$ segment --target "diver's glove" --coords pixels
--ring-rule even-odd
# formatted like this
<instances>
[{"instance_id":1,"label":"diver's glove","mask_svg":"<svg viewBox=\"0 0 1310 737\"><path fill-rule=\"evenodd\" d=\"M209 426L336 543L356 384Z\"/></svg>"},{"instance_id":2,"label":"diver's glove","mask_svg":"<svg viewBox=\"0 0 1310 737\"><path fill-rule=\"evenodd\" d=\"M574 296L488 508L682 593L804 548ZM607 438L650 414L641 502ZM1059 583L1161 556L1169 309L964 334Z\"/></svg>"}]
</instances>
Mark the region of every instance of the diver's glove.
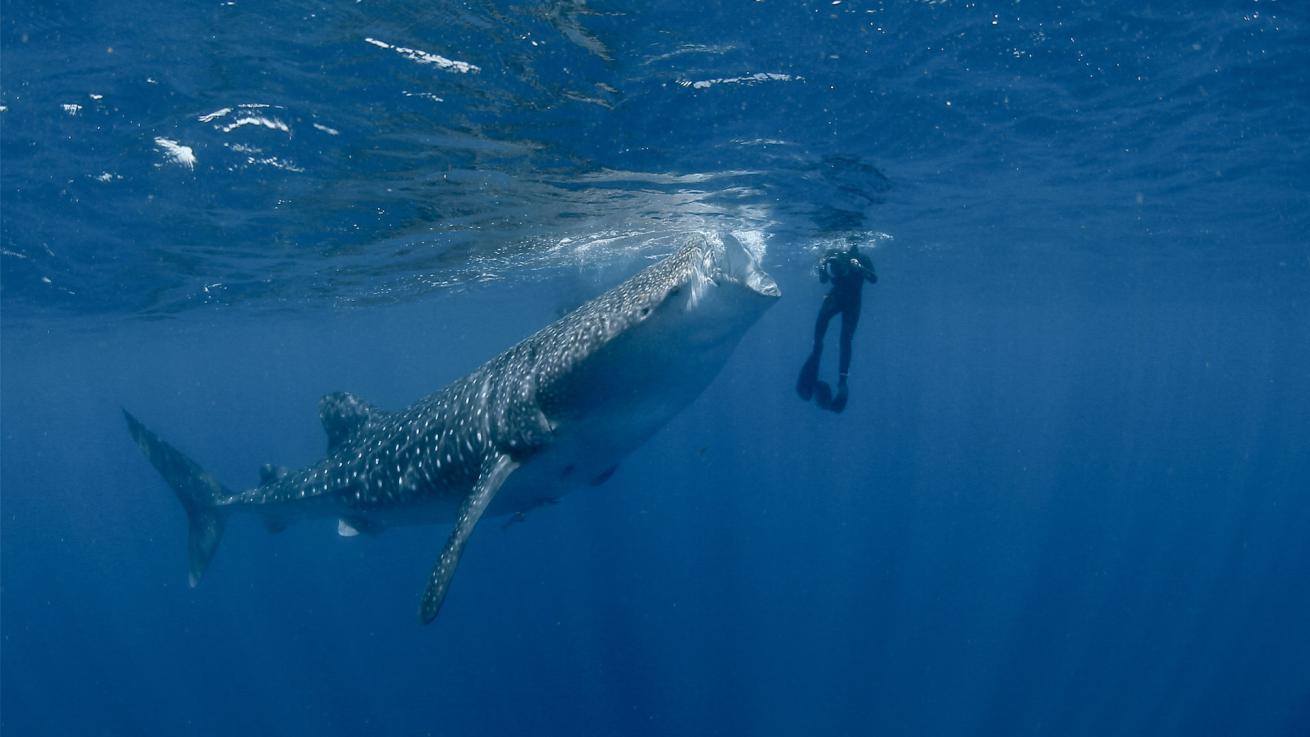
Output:
<instances>
[{"instance_id":1,"label":"diver's glove","mask_svg":"<svg viewBox=\"0 0 1310 737\"><path fill-rule=\"evenodd\" d=\"M878 277L876 272L872 265L867 266L855 259L851 259L851 263L858 271L862 273L867 280L872 283L877 283Z\"/></svg>"}]
</instances>

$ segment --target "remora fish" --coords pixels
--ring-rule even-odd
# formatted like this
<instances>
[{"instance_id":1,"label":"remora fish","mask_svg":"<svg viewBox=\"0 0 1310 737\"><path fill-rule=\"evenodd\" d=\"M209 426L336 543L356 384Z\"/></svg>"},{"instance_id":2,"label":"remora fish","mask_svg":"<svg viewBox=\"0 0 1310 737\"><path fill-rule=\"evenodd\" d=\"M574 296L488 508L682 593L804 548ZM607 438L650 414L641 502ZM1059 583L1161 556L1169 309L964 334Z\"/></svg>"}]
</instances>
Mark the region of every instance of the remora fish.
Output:
<instances>
[{"instance_id":1,"label":"remora fish","mask_svg":"<svg viewBox=\"0 0 1310 737\"><path fill-rule=\"evenodd\" d=\"M259 486L235 494L124 410L130 434L170 486L186 511L189 524L189 581L195 587L215 553L229 516L242 511L261 517L271 530L281 530L293 519L336 516L340 535L379 531L387 526L454 521L454 527L431 573L420 605L419 621L429 623L439 611L466 542L481 516L523 513L578 486L603 483L625 457L698 396L715 377L745 332L781 294L776 284L734 237L714 234L693 236L682 249L534 334L443 389L396 413L383 412L347 393L328 394L320 401L320 414L329 441L327 458L295 472L264 466Z\"/></svg>"}]
</instances>

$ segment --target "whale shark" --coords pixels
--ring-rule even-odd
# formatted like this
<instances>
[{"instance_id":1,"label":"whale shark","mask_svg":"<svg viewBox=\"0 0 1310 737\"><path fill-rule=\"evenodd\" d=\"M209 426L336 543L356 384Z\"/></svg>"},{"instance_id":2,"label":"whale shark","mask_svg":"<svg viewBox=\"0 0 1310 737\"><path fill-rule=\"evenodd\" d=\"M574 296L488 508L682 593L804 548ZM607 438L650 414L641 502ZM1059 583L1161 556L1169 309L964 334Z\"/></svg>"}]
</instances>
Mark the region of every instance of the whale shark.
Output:
<instances>
[{"instance_id":1,"label":"whale shark","mask_svg":"<svg viewBox=\"0 0 1310 737\"><path fill-rule=\"evenodd\" d=\"M326 458L296 471L265 464L256 487L234 492L124 410L129 433L181 503L188 520L188 583L196 587L213 558L229 518L240 513L256 516L273 532L301 519L336 518L339 535L374 534L397 525L454 524L427 579L419 607L419 623L430 623L441 609L465 546L482 516L520 516L575 489L605 483L623 460L698 396L714 380L745 333L781 295L776 283L760 266L756 257L729 233L694 233L680 249L535 333L444 388L399 411L386 412L344 391L327 394L318 405L327 440Z\"/></svg>"}]
</instances>

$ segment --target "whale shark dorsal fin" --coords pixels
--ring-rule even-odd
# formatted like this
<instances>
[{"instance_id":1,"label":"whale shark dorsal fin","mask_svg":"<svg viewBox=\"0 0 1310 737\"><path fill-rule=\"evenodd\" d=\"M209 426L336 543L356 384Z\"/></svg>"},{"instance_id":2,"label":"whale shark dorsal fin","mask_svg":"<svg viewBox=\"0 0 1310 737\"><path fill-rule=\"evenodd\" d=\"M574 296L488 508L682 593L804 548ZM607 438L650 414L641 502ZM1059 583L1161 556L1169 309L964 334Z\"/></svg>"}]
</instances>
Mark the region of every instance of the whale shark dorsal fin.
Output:
<instances>
[{"instance_id":1,"label":"whale shark dorsal fin","mask_svg":"<svg viewBox=\"0 0 1310 737\"><path fill-rule=\"evenodd\" d=\"M259 485L262 486L278 481L288 475L289 471L288 467L271 464L265 464L261 466L259 473Z\"/></svg>"},{"instance_id":2,"label":"whale shark dorsal fin","mask_svg":"<svg viewBox=\"0 0 1310 737\"><path fill-rule=\"evenodd\" d=\"M453 530L430 575L428 584L424 592L419 613L420 624L427 624L437 616L448 591L449 585L468 539L481 516L505 480L520 465L505 454L498 454L484 463L477 482L462 504Z\"/></svg>"},{"instance_id":3,"label":"whale shark dorsal fin","mask_svg":"<svg viewBox=\"0 0 1310 737\"><path fill-rule=\"evenodd\" d=\"M348 392L335 392L323 396L319 402L319 412L321 421L328 438L328 448L329 454L352 436L372 418L381 414L376 408Z\"/></svg>"}]
</instances>

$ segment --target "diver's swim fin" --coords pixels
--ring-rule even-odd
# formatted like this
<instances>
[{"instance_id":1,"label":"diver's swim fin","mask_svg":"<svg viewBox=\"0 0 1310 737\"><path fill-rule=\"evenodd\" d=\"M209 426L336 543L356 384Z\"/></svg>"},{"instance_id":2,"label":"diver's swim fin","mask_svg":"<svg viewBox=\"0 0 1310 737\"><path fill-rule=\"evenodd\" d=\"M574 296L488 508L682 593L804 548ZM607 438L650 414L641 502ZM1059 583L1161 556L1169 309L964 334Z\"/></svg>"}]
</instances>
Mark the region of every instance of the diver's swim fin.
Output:
<instances>
[{"instance_id":1,"label":"diver's swim fin","mask_svg":"<svg viewBox=\"0 0 1310 737\"><path fill-rule=\"evenodd\" d=\"M828 408L835 413L841 413L846 407L848 400L848 389L845 381L840 381L835 395L832 399Z\"/></svg>"},{"instance_id":2,"label":"diver's swim fin","mask_svg":"<svg viewBox=\"0 0 1310 737\"><path fill-rule=\"evenodd\" d=\"M813 389L814 399L817 405L823 409L831 409L833 395L830 387L825 381L817 381L814 385Z\"/></svg>"},{"instance_id":3,"label":"diver's swim fin","mask_svg":"<svg viewBox=\"0 0 1310 737\"><path fill-rule=\"evenodd\" d=\"M821 355L821 350L814 350L810 355L802 367L797 381L796 390L802 400L809 401L815 392L818 371Z\"/></svg>"},{"instance_id":4,"label":"diver's swim fin","mask_svg":"<svg viewBox=\"0 0 1310 737\"><path fill-rule=\"evenodd\" d=\"M840 414L846 407L848 400L848 390L845 381L839 382L835 396L830 386L825 382L817 381L814 390L815 403L821 408Z\"/></svg>"}]
</instances>

